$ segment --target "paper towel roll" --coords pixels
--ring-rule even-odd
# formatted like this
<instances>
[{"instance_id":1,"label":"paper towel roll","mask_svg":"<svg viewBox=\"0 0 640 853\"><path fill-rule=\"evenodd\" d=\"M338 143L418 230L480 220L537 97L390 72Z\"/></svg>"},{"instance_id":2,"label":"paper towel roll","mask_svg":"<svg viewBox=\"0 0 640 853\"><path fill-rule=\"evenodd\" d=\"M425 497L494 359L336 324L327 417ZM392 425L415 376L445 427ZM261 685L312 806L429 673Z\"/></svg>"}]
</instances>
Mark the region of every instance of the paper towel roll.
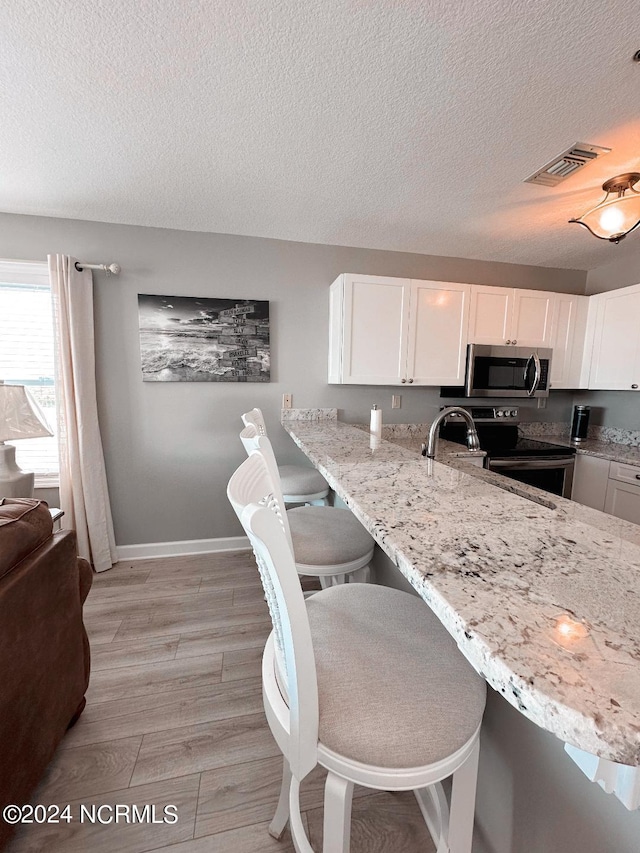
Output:
<instances>
[{"instance_id":1,"label":"paper towel roll","mask_svg":"<svg viewBox=\"0 0 640 853\"><path fill-rule=\"evenodd\" d=\"M375 403L371 410L370 427L370 432L380 438L382 434L382 413Z\"/></svg>"}]
</instances>

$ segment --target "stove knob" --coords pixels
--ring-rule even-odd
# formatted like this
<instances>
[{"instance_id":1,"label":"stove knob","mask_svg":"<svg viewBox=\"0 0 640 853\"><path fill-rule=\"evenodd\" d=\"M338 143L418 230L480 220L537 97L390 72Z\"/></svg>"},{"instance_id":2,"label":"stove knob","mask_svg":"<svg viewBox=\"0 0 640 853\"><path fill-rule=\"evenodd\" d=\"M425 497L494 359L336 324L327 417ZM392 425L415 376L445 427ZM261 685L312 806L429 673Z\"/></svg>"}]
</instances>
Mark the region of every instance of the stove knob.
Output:
<instances>
[{"instance_id":1,"label":"stove knob","mask_svg":"<svg viewBox=\"0 0 640 853\"><path fill-rule=\"evenodd\" d=\"M498 410L496 413L497 418L504 417L504 412L503 410Z\"/></svg>"},{"instance_id":2,"label":"stove knob","mask_svg":"<svg viewBox=\"0 0 640 853\"><path fill-rule=\"evenodd\" d=\"M511 410L510 412L510 416L514 418L517 417L518 413L518 411L516 410Z\"/></svg>"}]
</instances>

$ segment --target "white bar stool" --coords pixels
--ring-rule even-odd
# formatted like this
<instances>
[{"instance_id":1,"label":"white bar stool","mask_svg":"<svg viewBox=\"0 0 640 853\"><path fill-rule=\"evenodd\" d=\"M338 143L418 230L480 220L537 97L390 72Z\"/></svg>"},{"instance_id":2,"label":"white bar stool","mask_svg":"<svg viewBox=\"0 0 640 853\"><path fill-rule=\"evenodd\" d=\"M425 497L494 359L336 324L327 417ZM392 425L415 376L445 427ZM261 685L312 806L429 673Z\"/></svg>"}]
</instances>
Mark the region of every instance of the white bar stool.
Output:
<instances>
[{"instance_id":1,"label":"white bar stool","mask_svg":"<svg viewBox=\"0 0 640 853\"><path fill-rule=\"evenodd\" d=\"M317 576L323 588L353 580L365 582L370 578L370 565L376 543L350 510L328 506L310 506L296 507L286 511L278 474L278 470L270 441L265 435L259 435L254 425L248 425L239 435L248 455L257 453L263 456L276 488L275 497L279 504L288 539L295 557L298 574Z\"/></svg>"},{"instance_id":2,"label":"white bar stool","mask_svg":"<svg viewBox=\"0 0 640 853\"><path fill-rule=\"evenodd\" d=\"M274 627L264 649L262 671L264 705L270 728L284 756L282 787L270 834L280 839L288 822L297 853L314 853L304 829L299 800L300 782L319 764L328 770L324 802L323 853L349 853L351 805L354 784L387 791L413 790L438 853L471 853L480 729L486 696L486 684L458 651L456 644L424 602L408 593L369 584L348 584L319 591L304 602L277 489L263 454L253 453L232 476L226 493L253 546ZM440 780L452 776L451 800L448 804Z\"/></svg>"},{"instance_id":3,"label":"white bar stool","mask_svg":"<svg viewBox=\"0 0 640 853\"><path fill-rule=\"evenodd\" d=\"M285 504L297 504L328 505L329 486L325 479L315 468L303 465L283 465L278 467L282 490ZM245 426L254 425L259 435L267 436L266 426L262 412L259 408L255 408L241 416Z\"/></svg>"}]
</instances>

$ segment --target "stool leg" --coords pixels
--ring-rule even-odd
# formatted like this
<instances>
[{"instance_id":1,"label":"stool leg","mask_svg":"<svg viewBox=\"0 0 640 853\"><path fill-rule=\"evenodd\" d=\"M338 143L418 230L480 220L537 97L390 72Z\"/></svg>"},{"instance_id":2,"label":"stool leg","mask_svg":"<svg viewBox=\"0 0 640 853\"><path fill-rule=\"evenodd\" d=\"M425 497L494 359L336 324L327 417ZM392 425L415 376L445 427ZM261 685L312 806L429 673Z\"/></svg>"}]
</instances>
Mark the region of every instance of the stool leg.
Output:
<instances>
[{"instance_id":1,"label":"stool leg","mask_svg":"<svg viewBox=\"0 0 640 853\"><path fill-rule=\"evenodd\" d=\"M283 769L280 795L275 814L269 827L269 834L278 840L281 838L289 820L289 794L292 774L286 756L283 759Z\"/></svg>"},{"instance_id":2,"label":"stool leg","mask_svg":"<svg viewBox=\"0 0 640 853\"><path fill-rule=\"evenodd\" d=\"M477 739L473 750L463 765L454 772L451 799L449 829L449 847L450 853L471 853L474 821L477 776L479 753L479 740Z\"/></svg>"},{"instance_id":3,"label":"stool leg","mask_svg":"<svg viewBox=\"0 0 640 853\"><path fill-rule=\"evenodd\" d=\"M315 853L310 844L303 823L300 808L300 782L292 775L289 797L290 825L290 830L296 853Z\"/></svg>"},{"instance_id":4,"label":"stool leg","mask_svg":"<svg viewBox=\"0 0 640 853\"><path fill-rule=\"evenodd\" d=\"M371 582L371 567L369 563L368 565L361 568L355 571L350 573L348 577L348 582L369 583Z\"/></svg>"},{"instance_id":5,"label":"stool leg","mask_svg":"<svg viewBox=\"0 0 640 853\"><path fill-rule=\"evenodd\" d=\"M343 573L342 574L330 575L321 575L319 578L322 589L326 589L330 587L343 584L347 582L347 575Z\"/></svg>"},{"instance_id":6,"label":"stool leg","mask_svg":"<svg viewBox=\"0 0 640 853\"><path fill-rule=\"evenodd\" d=\"M350 847L350 834L352 799L354 783L329 772L325 785L323 833L323 853L349 853Z\"/></svg>"}]
</instances>

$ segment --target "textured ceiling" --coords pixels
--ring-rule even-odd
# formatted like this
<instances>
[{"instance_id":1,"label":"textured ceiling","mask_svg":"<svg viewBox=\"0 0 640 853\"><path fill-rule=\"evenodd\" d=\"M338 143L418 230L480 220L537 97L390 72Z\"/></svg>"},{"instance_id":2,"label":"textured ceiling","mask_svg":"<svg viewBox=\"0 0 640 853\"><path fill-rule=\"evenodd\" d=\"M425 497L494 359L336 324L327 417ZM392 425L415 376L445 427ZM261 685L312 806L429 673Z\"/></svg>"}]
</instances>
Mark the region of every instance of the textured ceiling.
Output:
<instances>
[{"instance_id":1,"label":"textured ceiling","mask_svg":"<svg viewBox=\"0 0 640 853\"><path fill-rule=\"evenodd\" d=\"M640 252L640 234L633 234L618 247L594 239L584 230L566 221L599 200L602 180L640 166L640 66L630 59L639 46L637 0L457 0L100 0L5 0L0 10L0 211L26 213L584 269ZM521 183L526 176L577 141L612 147L613 151L553 189Z\"/></svg>"}]
</instances>

